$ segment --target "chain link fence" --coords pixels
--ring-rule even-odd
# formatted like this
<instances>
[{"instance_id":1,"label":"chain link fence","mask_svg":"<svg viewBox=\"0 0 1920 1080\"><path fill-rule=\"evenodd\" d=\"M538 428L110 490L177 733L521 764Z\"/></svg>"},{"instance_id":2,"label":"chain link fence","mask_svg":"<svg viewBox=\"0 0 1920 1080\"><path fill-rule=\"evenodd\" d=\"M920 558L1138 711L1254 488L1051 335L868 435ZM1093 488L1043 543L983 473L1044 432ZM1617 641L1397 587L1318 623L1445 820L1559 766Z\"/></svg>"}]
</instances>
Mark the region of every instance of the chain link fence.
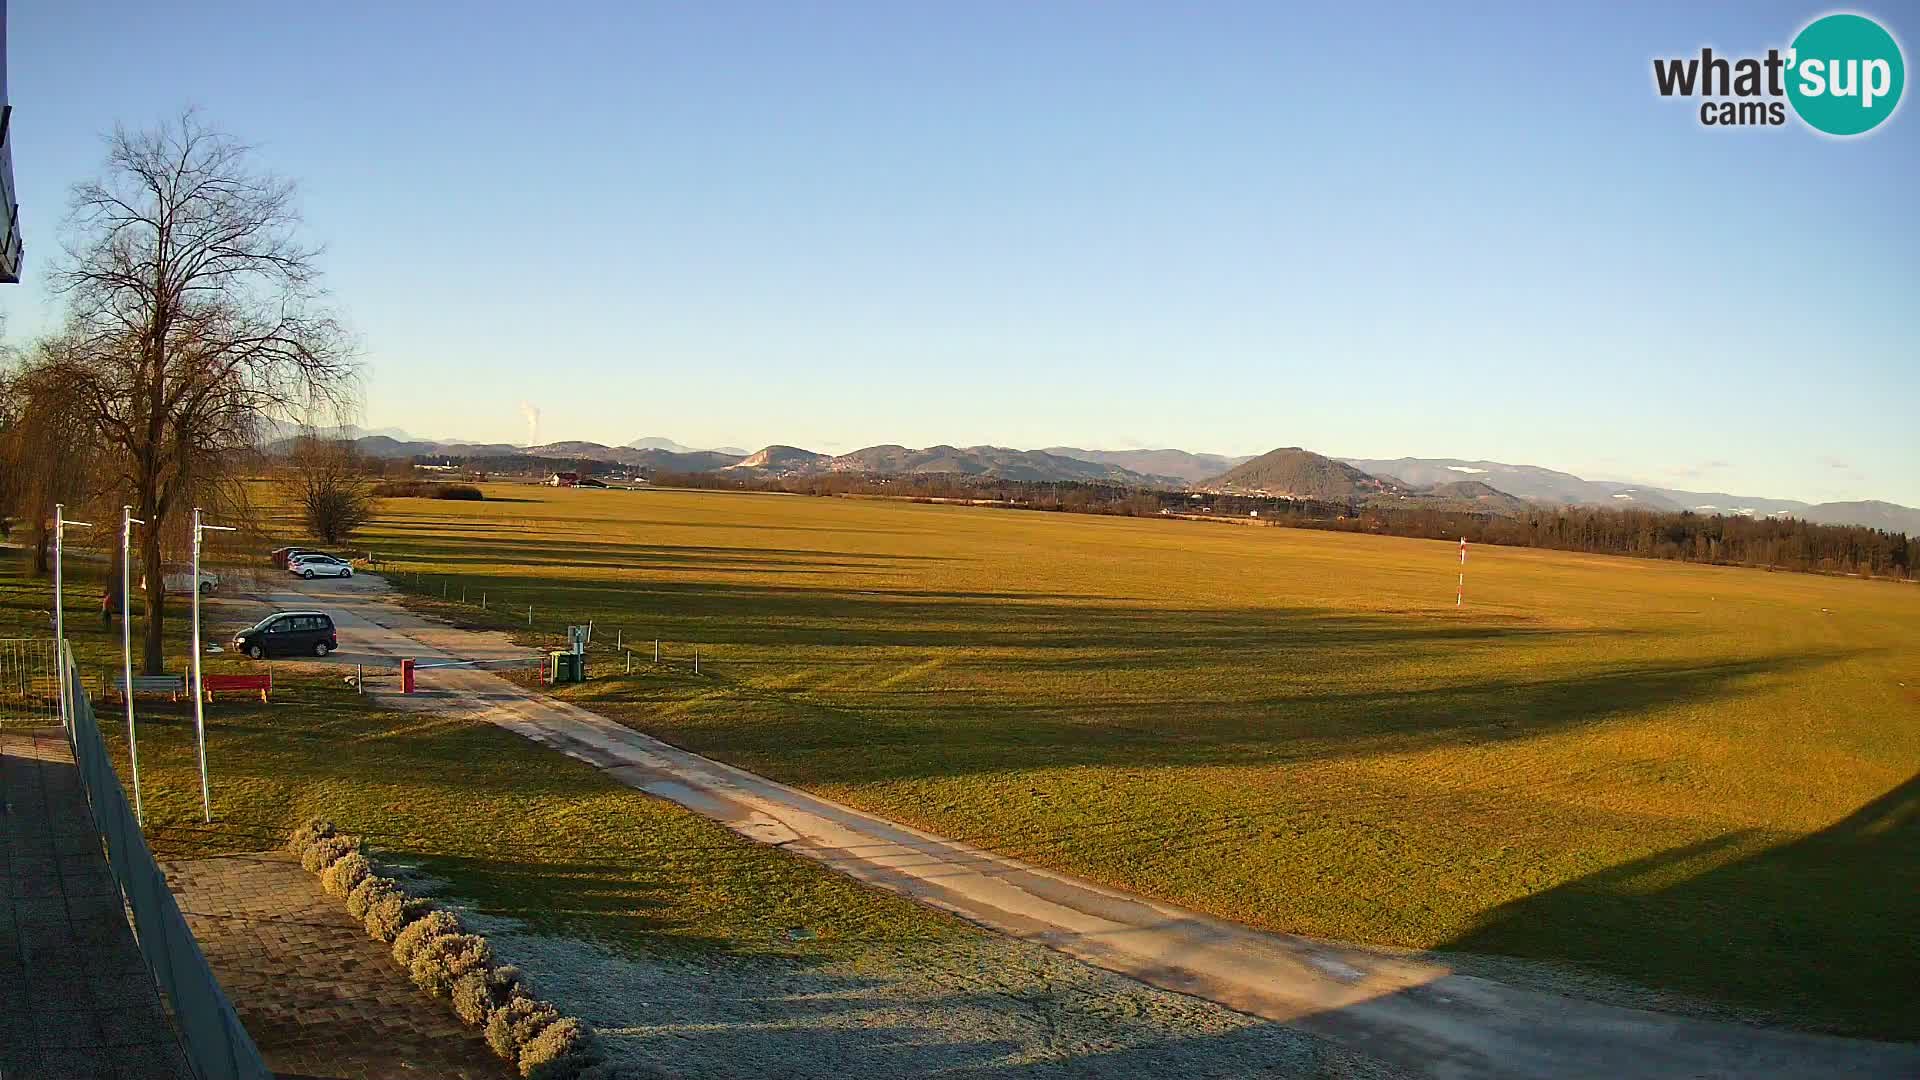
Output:
<instances>
[{"instance_id":1,"label":"chain link fence","mask_svg":"<svg viewBox=\"0 0 1920 1080\"><path fill-rule=\"evenodd\" d=\"M71 695L72 723L68 730L78 770L107 850L110 868L131 909L138 946L153 977L171 1007L184 1050L199 1080L270 1080L274 1078L214 976L149 849L110 760L91 703L68 648L55 652Z\"/></svg>"},{"instance_id":2,"label":"chain link fence","mask_svg":"<svg viewBox=\"0 0 1920 1080\"><path fill-rule=\"evenodd\" d=\"M56 650L52 639L0 639L0 724L9 725L54 726L59 723L59 699L55 660Z\"/></svg>"}]
</instances>

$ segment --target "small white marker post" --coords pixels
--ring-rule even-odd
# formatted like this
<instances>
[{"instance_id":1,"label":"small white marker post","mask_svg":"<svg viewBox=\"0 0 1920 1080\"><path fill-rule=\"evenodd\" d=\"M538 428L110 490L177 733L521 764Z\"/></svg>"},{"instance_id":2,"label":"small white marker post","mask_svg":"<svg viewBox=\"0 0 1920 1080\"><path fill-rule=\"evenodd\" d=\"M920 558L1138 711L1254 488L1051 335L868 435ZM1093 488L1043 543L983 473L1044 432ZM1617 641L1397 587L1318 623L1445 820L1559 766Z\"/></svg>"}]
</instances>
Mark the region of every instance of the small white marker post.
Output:
<instances>
[{"instance_id":1,"label":"small white marker post","mask_svg":"<svg viewBox=\"0 0 1920 1080\"><path fill-rule=\"evenodd\" d=\"M191 640L194 708L200 773L202 784L204 821L210 824L210 787L206 753L202 664L203 644L201 638L200 569L203 535L206 530L238 531L234 528L203 524L202 510L197 507L193 511L194 519L192 545L191 590L192 594L191 609L192 629Z\"/></svg>"},{"instance_id":2,"label":"small white marker post","mask_svg":"<svg viewBox=\"0 0 1920 1080\"><path fill-rule=\"evenodd\" d=\"M1456 608L1463 606L1464 586L1464 569L1467 559L1467 539L1463 536L1460 541L1459 554L1459 562L1460 568L1457 587L1456 600Z\"/></svg>"},{"instance_id":3,"label":"small white marker post","mask_svg":"<svg viewBox=\"0 0 1920 1080\"><path fill-rule=\"evenodd\" d=\"M658 664L660 660L660 644L659 639L656 638L654 642L654 650L653 663Z\"/></svg>"}]
</instances>

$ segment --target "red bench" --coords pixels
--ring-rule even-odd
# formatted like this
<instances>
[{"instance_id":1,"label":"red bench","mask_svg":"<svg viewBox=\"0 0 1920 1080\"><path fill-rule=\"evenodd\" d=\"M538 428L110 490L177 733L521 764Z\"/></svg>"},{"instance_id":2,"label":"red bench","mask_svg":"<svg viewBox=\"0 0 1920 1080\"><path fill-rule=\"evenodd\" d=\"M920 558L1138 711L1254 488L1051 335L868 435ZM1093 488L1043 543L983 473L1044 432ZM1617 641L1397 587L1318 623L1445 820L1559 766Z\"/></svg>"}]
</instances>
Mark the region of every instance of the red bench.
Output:
<instances>
[{"instance_id":1,"label":"red bench","mask_svg":"<svg viewBox=\"0 0 1920 1080\"><path fill-rule=\"evenodd\" d=\"M270 673L255 675L206 675L202 677L202 687L208 702L213 702L215 694L220 692L241 693L258 693L262 702L267 704L272 687L272 677Z\"/></svg>"}]
</instances>

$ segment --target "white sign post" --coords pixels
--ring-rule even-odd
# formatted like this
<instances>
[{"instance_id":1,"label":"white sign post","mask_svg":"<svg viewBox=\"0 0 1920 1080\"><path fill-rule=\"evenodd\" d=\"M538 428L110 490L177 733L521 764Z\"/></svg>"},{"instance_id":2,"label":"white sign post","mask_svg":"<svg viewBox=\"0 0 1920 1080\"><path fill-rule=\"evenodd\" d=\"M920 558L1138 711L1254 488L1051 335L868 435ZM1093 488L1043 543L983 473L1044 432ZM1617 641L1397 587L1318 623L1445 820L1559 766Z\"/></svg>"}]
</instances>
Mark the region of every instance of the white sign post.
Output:
<instances>
[{"instance_id":1,"label":"white sign post","mask_svg":"<svg viewBox=\"0 0 1920 1080\"><path fill-rule=\"evenodd\" d=\"M191 636L193 692L199 766L203 798L203 818L206 823L211 823L209 777L207 764L202 666L201 608L200 561L204 532L209 529L219 531L238 531L234 528L203 524L202 510L196 506L194 510L191 575Z\"/></svg>"},{"instance_id":2,"label":"white sign post","mask_svg":"<svg viewBox=\"0 0 1920 1080\"><path fill-rule=\"evenodd\" d=\"M121 539L122 589L120 596L123 648L123 697L125 702L128 727L128 735L137 822L144 826L143 807L138 760L130 640L131 599L130 594L130 544L132 528L135 524L146 525L144 521L131 517L131 506L123 506L123 523Z\"/></svg>"},{"instance_id":3,"label":"white sign post","mask_svg":"<svg viewBox=\"0 0 1920 1080\"><path fill-rule=\"evenodd\" d=\"M54 550L54 625L59 708L63 726L71 732L71 708L68 698L69 693L63 659L64 626L63 575L63 545L64 529L68 524L92 528L92 523L69 520L64 517L64 504L55 504Z\"/></svg>"}]
</instances>

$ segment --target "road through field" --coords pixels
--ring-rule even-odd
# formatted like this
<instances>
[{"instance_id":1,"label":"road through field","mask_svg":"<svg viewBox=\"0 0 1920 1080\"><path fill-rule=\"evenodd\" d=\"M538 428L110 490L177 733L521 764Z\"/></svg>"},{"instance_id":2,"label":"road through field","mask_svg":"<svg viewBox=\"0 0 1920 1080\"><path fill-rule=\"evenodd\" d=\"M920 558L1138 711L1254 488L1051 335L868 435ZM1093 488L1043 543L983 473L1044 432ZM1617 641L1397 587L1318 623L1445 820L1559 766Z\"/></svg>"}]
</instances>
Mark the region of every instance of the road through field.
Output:
<instances>
[{"instance_id":1,"label":"road through field","mask_svg":"<svg viewBox=\"0 0 1920 1080\"><path fill-rule=\"evenodd\" d=\"M1920 1047L1772 1030L1602 1004L1458 973L1439 955L1416 957L1256 931L1039 868L879 818L685 751L481 670L453 667L423 671L417 706L469 712L597 767L626 784L696 811L750 838L806 856L863 881L911 896L981 925L1133 977L1323 1036L1387 1063L1435 1076L1685 1077L1920 1076ZM501 634L456 629L411 613L387 597L378 577L364 576L348 581L308 582L257 597L277 607L315 605L334 614L341 633L340 662L391 665L408 655L424 663L525 656Z\"/></svg>"}]
</instances>

